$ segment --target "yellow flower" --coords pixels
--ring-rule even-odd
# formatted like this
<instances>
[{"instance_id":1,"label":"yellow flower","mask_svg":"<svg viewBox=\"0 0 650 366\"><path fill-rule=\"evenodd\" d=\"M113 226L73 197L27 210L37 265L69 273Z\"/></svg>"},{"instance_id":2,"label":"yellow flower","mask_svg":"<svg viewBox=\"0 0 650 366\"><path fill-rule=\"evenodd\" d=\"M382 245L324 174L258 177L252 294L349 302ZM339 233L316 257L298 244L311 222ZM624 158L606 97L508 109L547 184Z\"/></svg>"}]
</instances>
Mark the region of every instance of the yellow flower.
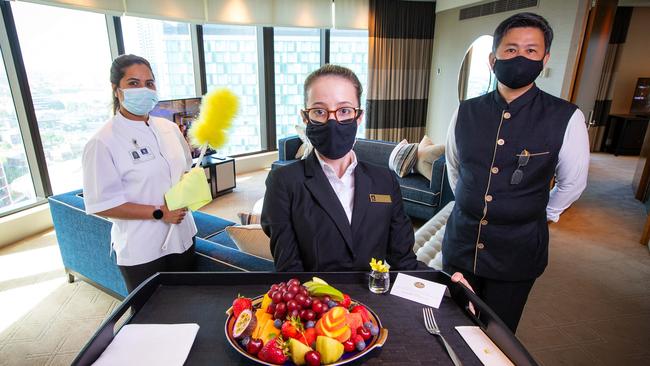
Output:
<instances>
[{"instance_id":1,"label":"yellow flower","mask_svg":"<svg viewBox=\"0 0 650 366\"><path fill-rule=\"evenodd\" d=\"M378 272L388 272L388 268L387 265L380 260L378 261L374 258L372 258L370 264L372 270Z\"/></svg>"}]
</instances>

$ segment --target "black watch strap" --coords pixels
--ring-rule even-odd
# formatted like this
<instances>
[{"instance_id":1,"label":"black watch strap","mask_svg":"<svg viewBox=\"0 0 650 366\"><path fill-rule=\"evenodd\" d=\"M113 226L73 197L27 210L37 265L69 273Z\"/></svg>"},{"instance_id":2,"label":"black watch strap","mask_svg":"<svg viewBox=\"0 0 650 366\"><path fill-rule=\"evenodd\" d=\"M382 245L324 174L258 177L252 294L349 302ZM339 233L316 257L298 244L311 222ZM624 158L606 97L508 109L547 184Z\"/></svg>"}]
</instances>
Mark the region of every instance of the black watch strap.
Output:
<instances>
[{"instance_id":1,"label":"black watch strap","mask_svg":"<svg viewBox=\"0 0 650 366\"><path fill-rule=\"evenodd\" d=\"M164 214L162 210L158 207L155 207L157 208L153 211L152 215L154 219L159 220L163 218Z\"/></svg>"}]
</instances>

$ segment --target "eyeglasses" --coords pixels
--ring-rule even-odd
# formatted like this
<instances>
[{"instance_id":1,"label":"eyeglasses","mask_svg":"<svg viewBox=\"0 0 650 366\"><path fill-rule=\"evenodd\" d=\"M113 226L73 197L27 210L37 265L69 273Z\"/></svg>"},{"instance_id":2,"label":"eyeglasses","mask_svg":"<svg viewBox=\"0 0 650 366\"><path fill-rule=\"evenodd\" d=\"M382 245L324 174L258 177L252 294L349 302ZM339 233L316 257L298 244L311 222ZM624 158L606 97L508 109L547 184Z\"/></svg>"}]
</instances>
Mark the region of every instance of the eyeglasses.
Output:
<instances>
[{"instance_id":1,"label":"eyeglasses","mask_svg":"<svg viewBox=\"0 0 650 366\"><path fill-rule=\"evenodd\" d=\"M339 124L349 124L354 123L362 111L360 108L348 107L342 107L335 110L329 110L322 108L309 108L301 111L303 115L303 117L313 124L318 124L318 125L327 123L330 114L333 112L336 120Z\"/></svg>"},{"instance_id":2,"label":"eyeglasses","mask_svg":"<svg viewBox=\"0 0 650 366\"><path fill-rule=\"evenodd\" d=\"M521 168L526 166L529 162L530 154L525 148L519 155L518 162L518 166L516 170L514 171L509 184L514 185L518 184L522 181L523 177L523 171Z\"/></svg>"}]
</instances>

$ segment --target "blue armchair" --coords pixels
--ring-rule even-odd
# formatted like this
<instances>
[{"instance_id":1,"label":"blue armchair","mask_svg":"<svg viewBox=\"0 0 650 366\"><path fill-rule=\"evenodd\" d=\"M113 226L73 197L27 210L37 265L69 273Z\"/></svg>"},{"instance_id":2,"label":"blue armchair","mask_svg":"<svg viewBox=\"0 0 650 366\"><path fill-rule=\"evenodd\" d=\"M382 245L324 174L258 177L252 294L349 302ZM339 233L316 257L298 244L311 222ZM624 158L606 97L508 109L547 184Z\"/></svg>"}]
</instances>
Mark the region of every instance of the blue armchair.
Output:
<instances>
[{"instance_id":1,"label":"blue armchair","mask_svg":"<svg viewBox=\"0 0 650 366\"><path fill-rule=\"evenodd\" d=\"M81 189L48 198L57 239L65 269L71 282L78 277L119 298L125 297L128 293L115 259L114 253L110 253L110 237L111 223L107 219L94 215L86 215ZM236 225L235 223L218 217L200 212L192 212L198 230L195 247L195 271L274 271L274 262L241 252L225 231L226 226Z\"/></svg>"}]
</instances>

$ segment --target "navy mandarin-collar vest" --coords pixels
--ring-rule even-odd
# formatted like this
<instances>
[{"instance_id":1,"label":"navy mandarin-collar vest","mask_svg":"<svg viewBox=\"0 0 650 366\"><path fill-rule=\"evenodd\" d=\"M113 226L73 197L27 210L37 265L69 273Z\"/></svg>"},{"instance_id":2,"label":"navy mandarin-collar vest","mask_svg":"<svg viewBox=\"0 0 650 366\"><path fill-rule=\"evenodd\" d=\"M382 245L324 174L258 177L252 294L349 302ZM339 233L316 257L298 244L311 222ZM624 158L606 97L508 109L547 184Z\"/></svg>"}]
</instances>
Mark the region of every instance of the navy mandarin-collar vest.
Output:
<instances>
[{"instance_id":1,"label":"navy mandarin-collar vest","mask_svg":"<svg viewBox=\"0 0 650 366\"><path fill-rule=\"evenodd\" d=\"M554 174L568 122L577 107L563 100L550 95L535 86L509 104L496 91L463 102L459 105L455 129L455 134L459 163L459 178L454 192L456 203L448 221L443 246L443 261L487 278L511 280L526 280L538 277L547 265L548 253L548 228L546 220L546 208L549 198L550 184ZM512 175L518 167L524 173L519 184L511 184ZM519 157L525 150L530 156L526 165L519 166Z\"/></svg>"}]
</instances>

